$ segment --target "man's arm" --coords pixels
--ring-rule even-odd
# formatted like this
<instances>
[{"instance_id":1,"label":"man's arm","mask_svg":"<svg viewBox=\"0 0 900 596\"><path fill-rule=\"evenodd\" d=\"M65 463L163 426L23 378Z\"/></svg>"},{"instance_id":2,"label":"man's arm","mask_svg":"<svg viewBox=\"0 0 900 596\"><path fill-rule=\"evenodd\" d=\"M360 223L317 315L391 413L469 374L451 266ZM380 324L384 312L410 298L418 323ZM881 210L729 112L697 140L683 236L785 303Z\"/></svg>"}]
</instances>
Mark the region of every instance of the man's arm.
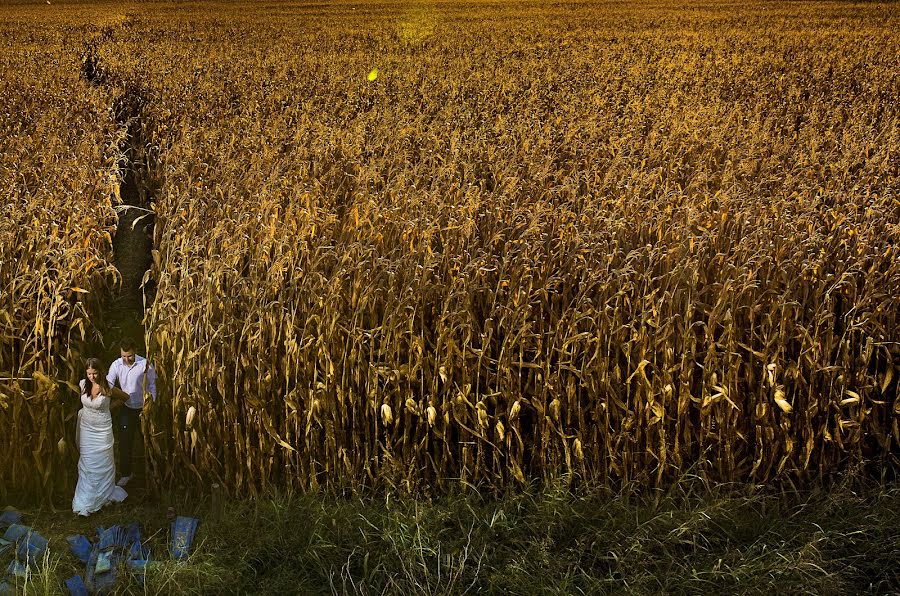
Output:
<instances>
[{"instance_id":1,"label":"man's arm","mask_svg":"<svg viewBox=\"0 0 900 596\"><path fill-rule=\"evenodd\" d=\"M118 367L119 361L116 359L110 367L107 376L107 381L111 388L113 387L118 379Z\"/></svg>"}]
</instances>

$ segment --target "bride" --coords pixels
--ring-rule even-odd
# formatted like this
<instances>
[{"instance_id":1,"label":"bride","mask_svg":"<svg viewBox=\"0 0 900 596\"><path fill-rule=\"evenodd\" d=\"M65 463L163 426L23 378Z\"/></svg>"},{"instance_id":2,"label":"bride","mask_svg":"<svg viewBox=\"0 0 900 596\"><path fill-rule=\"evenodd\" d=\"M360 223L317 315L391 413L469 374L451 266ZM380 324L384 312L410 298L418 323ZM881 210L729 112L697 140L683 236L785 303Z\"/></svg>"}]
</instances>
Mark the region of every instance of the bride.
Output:
<instances>
[{"instance_id":1,"label":"bride","mask_svg":"<svg viewBox=\"0 0 900 596\"><path fill-rule=\"evenodd\" d=\"M78 480L72 504L73 511L83 516L96 512L108 502L122 502L128 496L124 489L115 485L115 471L112 422L110 411L111 402L115 400L118 406L121 398L116 394L118 390L111 388L106 380L100 361L94 357L86 361L86 378L81 381L81 401L83 406L78 415L76 441L80 454L78 465Z\"/></svg>"}]
</instances>

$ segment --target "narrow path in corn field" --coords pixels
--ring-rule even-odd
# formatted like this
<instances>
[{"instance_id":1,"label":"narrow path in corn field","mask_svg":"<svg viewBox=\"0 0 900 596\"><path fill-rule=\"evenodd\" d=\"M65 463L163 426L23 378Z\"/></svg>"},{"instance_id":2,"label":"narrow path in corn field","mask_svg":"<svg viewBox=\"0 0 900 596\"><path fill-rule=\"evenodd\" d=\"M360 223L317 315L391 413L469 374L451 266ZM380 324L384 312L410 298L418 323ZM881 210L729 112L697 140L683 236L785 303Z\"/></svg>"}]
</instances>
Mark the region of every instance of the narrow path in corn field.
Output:
<instances>
[{"instance_id":1,"label":"narrow path in corn field","mask_svg":"<svg viewBox=\"0 0 900 596\"><path fill-rule=\"evenodd\" d=\"M149 171L140 117L143 106L143 98L139 88L127 85L124 91L114 99L112 109L118 124L126 129L127 133L120 149L124 158L121 164L122 183L119 189L122 204L114 206L118 214L117 228L113 240L114 264L121 277L121 282L106 299L99 325L103 338L102 356L110 362L118 356L118 346L121 339L127 337L137 342L138 353L145 354L143 319L147 308L152 303L154 292L152 287L143 287L143 279L152 262L153 214L149 207L155 190ZM105 69L100 54L100 46L111 38L112 29L108 28L86 44L81 57L81 76L92 86L106 88L114 81L122 83Z\"/></svg>"},{"instance_id":2,"label":"narrow path in corn field","mask_svg":"<svg viewBox=\"0 0 900 596\"><path fill-rule=\"evenodd\" d=\"M123 204L117 207L119 218L116 233L113 240L114 263L121 276L121 284L118 289L113 291L104 316L105 338L106 347L114 352L121 337L132 337L138 344L139 353L145 354L143 321L145 310L153 301L153 287L143 287L143 278L151 264L151 253L154 221L150 206L151 190L147 185L146 165L136 157L141 140L134 131L140 128L139 123L135 121L129 125L129 138L126 150L127 161L124 166L124 179L119 191Z\"/></svg>"},{"instance_id":3,"label":"narrow path in corn field","mask_svg":"<svg viewBox=\"0 0 900 596\"><path fill-rule=\"evenodd\" d=\"M139 87L126 86L125 90L114 99L112 107L118 125L125 129L126 134L119 148L121 152L119 197L122 203L114 205L118 218L113 241L113 262L121 279L105 298L98 324L103 343L94 346L95 353L109 366L120 354L121 339L128 338L134 342L136 353L146 355L144 317L153 300L155 292L152 284L144 284L144 278L152 263L154 220L151 204L156 188L152 183L141 119L143 100ZM82 57L82 76L93 86L108 87L111 77L101 65L96 44L89 44ZM136 441L132 466L135 472L128 489L131 501L147 494L143 441ZM119 441L118 430L114 424L115 441Z\"/></svg>"},{"instance_id":4,"label":"narrow path in corn field","mask_svg":"<svg viewBox=\"0 0 900 596\"><path fill-rule=\"evenodd\" d=\"M104 67L99 47L111 38L113 30L108 28L85 46L81 59L81 74L88 84L111 91L118 89L111 98L111 107L117 123L126 133L121 143L119 203L114 205L118 218L113 241L113 263L120 274L120 283L112 288L104 300L98 325L102 340L92 346L92 351L109 366L120 354L121 339L128 338L133 341L137 354L147 356L144 318L155 297L155 285L151 282L145 284L144 279L152 263L154 224L152 201L158 190L152 175L151 159L141 120L144 100L140 86L126 83ZM144 441L136 440L134 448L132 466L134 473L128 488L130 502L140 501L148 496L148 487L145 462ZM114 424L115 441L119 441L117 424Z\"/></svg>"}]
</instances>

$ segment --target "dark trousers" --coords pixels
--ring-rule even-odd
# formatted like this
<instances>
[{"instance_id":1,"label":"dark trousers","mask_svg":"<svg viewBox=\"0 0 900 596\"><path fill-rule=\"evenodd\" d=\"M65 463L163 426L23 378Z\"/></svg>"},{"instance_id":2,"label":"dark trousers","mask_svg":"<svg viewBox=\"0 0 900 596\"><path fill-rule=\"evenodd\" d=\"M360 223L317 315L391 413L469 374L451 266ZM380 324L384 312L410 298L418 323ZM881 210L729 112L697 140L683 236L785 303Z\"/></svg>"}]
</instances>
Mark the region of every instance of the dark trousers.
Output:
<instances>
[{"instance_id":1,"label":"dark trousers","mask_svg":"<svg viewBox=\"0 0 900 596\"><path fill-rule=\"evenodd\" d=\"M141 410L131 408L127 406L122 406L119 410L119 417L118 421L119 435L120 476L130 476L132 473L132 453L134 444L135 436L142 436L141 423L140 414Z\"/></svg>"}]
</instances>

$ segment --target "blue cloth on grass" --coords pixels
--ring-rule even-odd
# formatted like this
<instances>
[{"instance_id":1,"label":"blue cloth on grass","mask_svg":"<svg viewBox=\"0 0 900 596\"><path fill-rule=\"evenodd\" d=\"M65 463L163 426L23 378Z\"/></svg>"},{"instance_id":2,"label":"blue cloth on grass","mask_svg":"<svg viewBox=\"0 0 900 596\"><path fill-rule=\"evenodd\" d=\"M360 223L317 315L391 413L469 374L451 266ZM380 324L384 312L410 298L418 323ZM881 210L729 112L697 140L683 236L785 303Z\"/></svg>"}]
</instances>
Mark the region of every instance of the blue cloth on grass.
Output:
<instances>
[{"instance_id":1,"label":"blue cloth on grass","mask_svg":"<svg viewBox=\"0 0 900 596\"><path fill-rule=\"evenodd\" d=\"M97 531L99 539L99 549L104 550L108 548L119 546L120 547L125 545L125 531L118 525L114 525L106 529L98 528Z\"/></svg>"},{"instance_id":2,"label":"blue cloth on grass","mask_svg":"<svg viewBox=\"0 0 900 596\"><path fill-rule=\"evenodd\" d=\"M195 536L199 520L195 518L183 516L178 516L172 525L171 532L172 536L171 547L171 553L175 559L181 559L189 555L191 545Z\"/></svg>"},{"instance_id":3,"label":"blue cloth on grass","mask_svg":"<svg viewBox=\"0 0 900 596\"><path fill-rule=\"evenodd\" d=\"M87 565L84 577L84 583L89 593L102 593L115 590L118 573L123 562L139 576L143 574L144 567L149 559L150 551L141 541L141 531L139 522L132 522L125 525L114 525L107 528L100 527L96 528L96 538L93 542L84 536L71 536L67 538L72 553Z\"/></svg>"},{"instance_id":4,"label":"blue cloth on grass","mask_svg":"<svg viewBox=\"0 0 900 596\"><path fill-rule=\"evenodd\" d=\"M91 551L91 556L87 564L86 569L85 582L89 592L96 593L103 593L107 591L112 591L117 580L117 576L118 558L114 551L110 555L110 551L102 552L96 547ZM100 569L104 569L108 563L110 570L101 572ZM101 562L102 557L105 562Z\"/></svg>"},{"instance_id":5,"label":"blue cloth on grass","mask_svg":"<svg viewBox=\"0 0 900 596\"><path fill-rule=\"evenodd\" d=\"M13 524L18 524L21 520L22 515L18 511L12 510L4 511L0 516L0 528L6 528Z\"/></svg>"},{"instance_id":6,"label":"blue cloth on grass","mask_svg":"<svg viewBox=\"0 0 900 596\"><path fill-rule=\"evenodd\" d=\"M21 562L17 560L12 560L6 569L7 573L16 577L25 578L27 573L27 566Z\"/></svg>"},{"instance_id":7,"label":"blue cloth on grass","mask_svg":"<svg viewBox=\"0 0 900 596\"><path fill-rule=\"evenodd\" d=\"M130 559L143 559L143 549L141 539L141 534L139 522L131 522L125 529L125 538L124 543L126 551L126 557Z\"/></svg>"},{"instance_id":8,"label":"blue cloth on grass","mask_svg":"<svg viewBox=\"0 0 900 596\"><path fill-rule=\"evenodd\" d=\"M67 541L70 547L70 551L83 563L87 563L90 558L92 546L89 540L84 535L74 535L66 538Z\"/></svg>"},{"instance_id":9,"label":"blue cloth on grass","mask_svg":"<svg viewBox=\"0 0 900 596\"><path fill-rule=\"evenodd\" d=\"M11 524L6 530L0 542L0 555L17 547L17 543L25 537L31 530L31 528L27 526L16 524Z\"/></svg>"},{"instance_id":10,"label":"blue cloth on grass","mask_svg":"<svg viewBox=\"0 0 900 596\"><path fill-rule=\"evenodd\" d=\"M41 557L48 546L48 540L38 533L32 530L26 536L24 540L20 540L18 544L17 556L29 564L34 563Z\"/></svg>"},{"instance_id":11,"label":"blue cloth on grass","mask_svg":"<svg viewBox=\"0 0 900 596\"><path fill-rule=\"evenodd\" d=\"M140 523L136 522L132 522L126 526L124 530L124 540L123 545L127 547L136 542L140 543L141 539Z\"/></svg>"},{"instance_id":12,"label":"blue cloth on grass","mask_svg":"<svg viewBox=\"0 0 900 596\"><path fill-rule=\"evenodd\" d=\"M112 569L112 559L113 553L110 551L101 551L98 555L95 565L95 574L99 574L107 572Z\"/></svg>"},{"instance_id":13,"label":"blue cloth on grass","mask_svg":"<svg viewBox=\"0 0 900 596\"><path fill-rule=\"evenodd\" d=\"M85 584L81 576L80 575L76 575L65 580L65 584L69 592L70 596L88 596L89 593Z\"/></svg>"},{"instance_id":14,"label":"blue cloth on grass","mask_svg":"<svg viewBox=\"0 0 900 596\"><path fill-rule=\"evenodd\" d=\"M31 531L31 528L27 526L17 524L13 524L8 527L3 536L3 539L13 543L17 542Z\"/></svg>"},{"instance_id":15,"label":"blue cloth on grass","mask_svg":"<svg viewBox=\"0 0 900 596\"><path fill-rule=\"evenodd\" d=\"M113 564L109 572L98 574L94 576L94 588L96 593L100 594L114 591L117 580L117 565Z\"/></svg>"},{"instance_id":16,"label":"blue cloth on grass","mask_svg":"<svg viewBox=\"0 0 900 596\"><path fill-rule=\"evenodd\" d=\"M139 542L135 542L131 544L126 556L130 559L141 560L145 560L149 558L150 552L149 547L146 546Z\"/></svg>"}]
</instances>

